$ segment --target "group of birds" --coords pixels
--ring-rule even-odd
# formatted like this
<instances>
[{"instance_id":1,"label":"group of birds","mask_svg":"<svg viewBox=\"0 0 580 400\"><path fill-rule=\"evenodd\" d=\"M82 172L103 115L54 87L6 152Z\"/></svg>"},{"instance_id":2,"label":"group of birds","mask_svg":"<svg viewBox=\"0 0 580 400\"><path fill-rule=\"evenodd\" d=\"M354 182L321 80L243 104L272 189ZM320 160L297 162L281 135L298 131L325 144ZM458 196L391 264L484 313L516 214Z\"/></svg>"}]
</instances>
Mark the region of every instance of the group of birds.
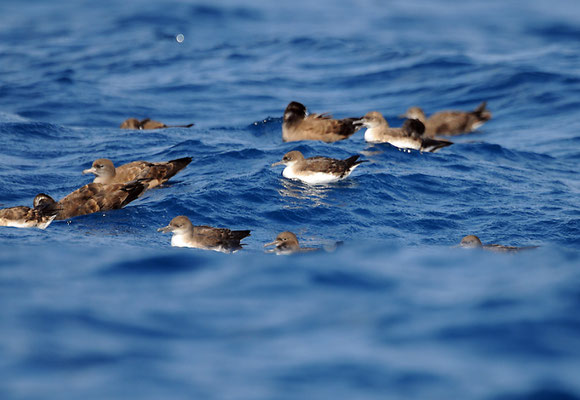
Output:
<instances>
[{"instance_id":1,"label":"group of birds","mask_svg":"<svg viewBox=\"0 0 580 400\"><path fill-rule=\"evenodd\" d=\"M388 143L399 148L433 152L453 143L436 137L436 135L455 135L473 131L492 117L484 101L473 111L445 111L433 114L428 119L419 107L411 107L404 115L407 119L401 127L391 127L380 112L372 111L360 118L335 119L329 114L309 114L304 104L293 101L286 108L283 115L282 132L283 141L318 140L329 143L346 139L362 128L366 128L365 140L374 143ZM95 174L94 180L57 201L42 192L33 199L33 207L19 206L0 210L0 226L47 228L53 220L63 220L82 215L121 208L139 197L147 190L160 186L187 166L193 159L187 157L165 162L136 161L116 167L110 159L98 159L82 174ZM343 160L319 156L307 158L299 151L290 151L272 166L285 165L282 175L286 178L300 180L308 184L316 185L334 182L348 177L356 167L365 162L355 155ZM241 240L250 235L251 230L236 230L193 225L187 216L176 216L166 227L157 230L163 233L172 233L171 246L189 247L226 252L234 252L242 248ZM274 241L264 246L275 246L271 251L280 254L314 251L318 248L301 247L294 233L287 231L279 234ZM188 128L194 124L169 126L157 121L129 118L121 124L121 128L143 130L177 127ZM511 252L523 249L518 247L495 245L483 245L475 235L468 235L459 243L461 247L477 247L497 251Z\"/></svg>"}]
</instances>

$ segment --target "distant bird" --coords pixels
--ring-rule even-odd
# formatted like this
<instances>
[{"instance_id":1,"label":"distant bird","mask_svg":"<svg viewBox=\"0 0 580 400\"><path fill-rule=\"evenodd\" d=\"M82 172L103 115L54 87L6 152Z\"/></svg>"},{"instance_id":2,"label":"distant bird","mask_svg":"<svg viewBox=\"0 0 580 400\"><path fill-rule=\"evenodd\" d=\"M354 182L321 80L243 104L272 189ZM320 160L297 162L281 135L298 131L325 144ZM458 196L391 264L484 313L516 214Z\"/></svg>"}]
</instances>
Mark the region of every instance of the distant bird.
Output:
<instances>
[{"instance_id":1,"label":"distant bird","mask_svg":"<svg viewBox=\"0 0 580 400\"><path fill-rule=\"evenodd\" d=\"M477 236L473 235L468 235L463 238L460 243L458 247L469 248L480 248L491 251L498 252L515 252L537 248L539 246L527 246L523 247L507 246L496 244L489 244L483 245L481 241Z\"/></svg>"},{"instance_id":2,"label":"distant bird","mask_svg":"<svg viewBox=\"0 0 580 400\"><path fill-rule=\"evenodd\" d=\"M147 190L158 186L164 183L183 169L192 161L192 157L187 157L165 162L157 162L153 163L145 161L136 161L122 165L116 168L111 160L107 159L98 159L94 161L91 168L83 171L83 175L91 173L95 175L94 183L103 183L107 184L114 183L126 183L140 179L146 184Z\"/></svg>"},{"instance_id":3,"label":"distant bird","mask_svg":"<svg viewBox=\"0 0 580 400\"><path fill-rule=\"evenodd\" d=\"M298 240L295 234L288 231L286 231L279 234L273 242L265 244L264 247L274 246L276 247L268 252L274 252L280 255L290 254L294 253L316 251L320 249L308 247L300 247Z\"/></svg>"},{"instance_id":4,"label":"distant bird","mask_svg":"<svg viewBox=\"0 0 580 400\"><path fill-rule=\"evenodd\" d=\"M373 111L366 114L361 121L366 130L364 137L367 142L376 143L388 143L399 148L408 149L412 149L421 151L434 152L453 143L445 140L440 140L424 137L425 126L422 122L416 119L410 119L406 120L401 128L391 128L381 113L376 111Z\"/></svg>"},{"instance_id":5,"label":"distant bird","mask_svg":"<svg viewBox=\"0 0 580 400\"><path fill-rule=\"evenodd\" d=\"M55 204L59 209L55 219L58 220L63 220L82 215L122 208L132 201L138 198L145 189L145 185L141 182L136 181L126 184L113 184L91 183L84 186L78 189L56 202L51 197L46 195L45 200L47 204Z\"/></svg>"},{"instance_id":6,"label":"distant bird","mask_svg":"<svg viewBox=\"0 0 580 400\"><path fill-rule=\"evenodd\" d=\"M487 102L483 102L474 110L469 112L461 111L443 111L432 114L428 119L422 109L418 107L410 107L402 117L418 119L425 124L426 130L425 132L428 137L433 137L436 135L454 135L471 132L479 127L492 118L492 114L486 107Z\"/></svg>"},{"instance_id":7,"label":"distant bird","mask_svg":"<svg viewBox=\"0 0 580 400\"><path fill-rule=\"evenodd\" d=\"M41 193L36 196L33 201L33 208L22 206L0 209L0 226L23 228L30 228L35 227L41 229L46 229L55 218L59 210L58 206L51 197Z\"/></svg>"},{"instance_id":8,"label":"distant bird","mask_svg":"<svg viewBox=\"0 0 580 400\"><path fill-rule=\"evenodd\" d=\"M120 126L121 129L142 130L149 130L169 128L189 128L195 125L193 123L185 125L167 125L163 123L156 121L152 120L148 118L141 120L141 121L135 118L129 118L123 122Z\"/></svg>"},{"instance_id":9,"label":"distant bird","mask_svg":"<svg viewBox=\"0 0 580 400\"><path fill-rule=\"evenodd\" d=\"M171 220L168 226L158 229L158 232L166 233L170 232L174 233L171 240L171 245L177 247L189 247L228 253L234 252L242 248L243 244L239 243L242 239L250 235L251 230L245 230L233 231L229 229L206 226L194 226L187 216L177 216Z\"/></svg>"},{"instance_id":10,"label":"distant bird","mask_svg":"<svg viewBox=\"0 0 580 400\"><path fill-rule=\"evenodd\" d=\"M283 142L306 140L318 140L330 143L346 139L359 130L362 125L358 122L360 118L333 119L331 115L327 114L308 114L306 108L303 104L293 101L286 107L283 118L282 130Z\"/></svg>"},{"instance_id":11,"label":"distant bird","mask_svg":"<svg viewBox=\"0 0 580 400\"><path fill-rule=\"evenodd\" d=\"M358 161L359 155L355 155L343 160L336 159L319 156L309 158L305 158L301 152L297 151L291 151L284 155L282 160L271 165L272 167L282 165L286 166L282 173L283 176L289 179L297 179L309 184L322 184L334 182L344 179L349 176L356 167L366 160Z\"/></svg>"}]
</instances>

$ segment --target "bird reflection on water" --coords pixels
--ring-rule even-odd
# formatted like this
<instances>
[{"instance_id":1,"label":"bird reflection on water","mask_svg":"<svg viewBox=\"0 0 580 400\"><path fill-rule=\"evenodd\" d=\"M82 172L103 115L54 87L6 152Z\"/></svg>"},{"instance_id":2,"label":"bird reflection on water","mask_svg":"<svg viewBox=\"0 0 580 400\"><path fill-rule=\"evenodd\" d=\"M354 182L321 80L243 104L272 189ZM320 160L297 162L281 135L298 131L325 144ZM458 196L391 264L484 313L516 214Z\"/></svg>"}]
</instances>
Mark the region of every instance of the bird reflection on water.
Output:
<instances>
[{"instance_id":1,"label":"bird reflection on water","mask_svg":"<svg viewBox=\"0 0 580 400\"><path fill-rule=\"evenodd\" d=\"M278 192L281 197L287 201L283 208L299 208L304 205L303 200L309 201L311 206L340 206L342 202L333 201L328 197L332 192L337 190L354 188L358 186L356 182L349 180L323 185L309 185L296 180L280 179L281 187Z\"/></svg>"}]
</instances>

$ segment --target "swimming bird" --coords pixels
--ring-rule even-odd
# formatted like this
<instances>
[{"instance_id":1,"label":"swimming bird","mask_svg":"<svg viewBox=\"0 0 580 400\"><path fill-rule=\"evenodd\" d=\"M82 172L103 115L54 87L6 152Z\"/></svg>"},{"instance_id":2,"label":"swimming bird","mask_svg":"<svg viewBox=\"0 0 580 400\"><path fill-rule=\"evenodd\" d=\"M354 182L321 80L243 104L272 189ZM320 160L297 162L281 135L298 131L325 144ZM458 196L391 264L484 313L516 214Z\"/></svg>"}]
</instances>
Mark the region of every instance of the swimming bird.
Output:
<instances>
[{"instance_id":1,"label":"swimming bird","mask_svg":"<svg viewBox=\"0 0 580 400\"><path fill-rule=\"evenodd\" d=\"M136 199L145 191L146 187L143 182L138 181L134 181L127 184L113 184L91 183L84 186L74 191L57 202L56 202L49 196L45 195L47 204L56 204L59 210L55 220L61 220L68 219L77 216L116 209L120 209L132 201Z\"/></svg>"},{"instance_id":2,"label":"swimming bird","mask_svg":"<svg viewBox=\"0 0 580 400\"><path fill-rule=\"evenodd\" d=\"M318 248L304 247L300 247L298 240L295 234L289 231L285 231L277 235L275 241L265 244L264 247L274 246L276 247L268 252L274 252L279 255L286 254L290 254L300 252L307 252L320 250Z\"/></svg>"},{"instance_id":3,"label":"swimming bird","mask_svg":"<svg viewBox=\"0 0 580 400\"><path fill-rule=\"evenodd\" d=\"M460 243L458 247L469 248L480 248L491 251L498 252L515 252L537 248L539 246L525 246L523 247L507 246L496 244L489 244L483 245L481 241L477 236L473 235L468 235L463 238Z\"/></svg>"},{"instance_id":4,"label":"swimming bird","mask_svg":"<svg viewBox=\"0 0 580 400\"><path fill-rule=\"evenodd\" d=\"M141 121L135 118L129 118L120 125L120 129L144 130L148 130L170 128L189 128L195 125L193 123L185 125L167 125L163 123L156 121L152 120L148 118L141 120Z\"/></svg>"},{"instance_id":5,"label":"swimming bird","mask_svg":"<svg viewBox=\"0 0 580 400\"><path fill-rule=\"evenodd\" d=\"M360 118L333 119L331 115L327 114L308 114L305 106L298 102L293 101L286 107L283 118L282 131L283 142L306 140L320 140L328 143L346 139L356 132L361 128Z\"/></svg>"},{"instance_id":6,"label":"swimming bird","mask_svg":"<svg viewBox=\"0 0 580 400\"><path fill-rule=\"evenodd\" d=\"M55 218L59 210L58 206L51 197L41 193L36 196L33 201L33 208L22 206L0 209L0 226L23 228L28 228L35 227L41 229L46 229Z\"/></svg>"},{"instance_id":7,"label":"swimming bird","mask_svg":"<svg viewBox=\"0 0 580 400\"><path fill-rule=\"evenodd\" d=\"M272 167L282 165L286 166L282 173L283 176L289 179L297 179L309 184L322 184L334 182L341 180L349 176L355 168L366 160L358 160L359 155L355 155L343 160L336 159L319 156L309 158L305 158L301 152L297 151L292 151L287 153L283 156L282 160L271 165Z\"/></svg>"},{"instance_id":8,"label":"swimming bird","mask_svg":"<svg viewBox=\"0 0 580 400\"><path fill-rule=\"evenodd\" d=\"M432 139L423 136L425 128L424 124L420 121L416 119L410 119L406 120L401 128L391 128L381 113L377 111L370 111L360 120L366 129L364 137L367 142L378 143L388 143L399 148L408 149L412 149L421 151L434 152L453 143L449 141Z\"/></svg>"},{"instance_id":9,"label":"swimming bird","mask_svg":"<svg viewBox=\"0 0 580 400\"><path fill-rule=\"evenodd\" d=\"M472 111L467 112L463 111L443 111L434 113L428 119L422 109L418 107L410 107L402 117L417 119L424 123L426 128L425 133L428 137L433 137L436 135L454 135L471 132L479 127L492 118L492 114L486 107L485 101Z\"/></svg>"},{"instance_id":10,"label":"swimming bird","mask_svg":"<svg viewBox=\"0 0 580 400\"><path fill-rule=\"evenodd\" d=\"M171 245L177 247L188 247L228 253L234 252L242 248L243 244L239 243L242 239L250 235L251 230L245 230L233 231L229 229L206 226L194 226L187 216L177 216L171 220L168 226L158 229L158 232L166 233L170 232L174 233L171 240Z\"/></svg>"},{"instance_id":11,"label":"swimming bird","mask_svg":"<svg viewBox=\"0 0 580 400\"><path fill-rule=\"evenodd\" d=\"M158 186L164 183L183 169L192 161L192 157L187 157L165 162L157 162L153 163L145 161L136 161L122 165L116 168L111 160L102 158L94 161L91 168L83 171L83 175L91 173L95 175L94 183L103 183L107 184L116 183L126 183L140 179L146 184L148 189Z\"/></svg>"}]
</instances>

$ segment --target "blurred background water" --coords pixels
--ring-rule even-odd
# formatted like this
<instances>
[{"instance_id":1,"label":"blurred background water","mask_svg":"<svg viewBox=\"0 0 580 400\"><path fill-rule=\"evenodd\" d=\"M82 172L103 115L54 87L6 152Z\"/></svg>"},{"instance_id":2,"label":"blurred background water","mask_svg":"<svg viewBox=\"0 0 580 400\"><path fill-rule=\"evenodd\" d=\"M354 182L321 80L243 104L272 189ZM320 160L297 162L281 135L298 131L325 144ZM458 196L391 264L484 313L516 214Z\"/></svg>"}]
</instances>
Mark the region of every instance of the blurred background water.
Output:
<instances>
[{"instance_id":1,"label":"blurred background water","mask_svg":"<svg viewBox=\"0 0 580 400\"><path fill-rule=\"evenodd\" d=\"M0 229L0 399L204 398L209 399L397 399L401 398L580 399L580 254L580 163L580 4L576 1L353 1L292 2L246 1L1 1L0 5L0 206L28 205L39 191L59 198L91 180L80 173L99 156L120 164L135 160L162 161L191 155L193 162L163 188L153 190L124 209L54 223L46 230ZM360 116L371 110L381 111L395 127L403 122L397 116L417 104L429 113L445 109L471 109L486 99L494 118L473 134L451 138L456 143L435 154L407 153L387 145L366 145L361 133L335 144L281 141L281 115L291 100L303 102L312 112L331 112L338 117ZM368 161L340 184L314 188L284 180L270 165L295 148L310 156L346 157L358 153ZM181 213L197 224L253 230L244 250L233 255L170 247L170 238L155 231ZM263 253L262 246L284 230L295 231L304 245L322 247L343 241L338 250L282 258ZM486 243L541 246L537 250L509 256L450 248L466 234L477 234ZM170 124L196 123L194 128L127 132L117 128L126 117L151 118Z\"/></svg>"}]
</instances>

